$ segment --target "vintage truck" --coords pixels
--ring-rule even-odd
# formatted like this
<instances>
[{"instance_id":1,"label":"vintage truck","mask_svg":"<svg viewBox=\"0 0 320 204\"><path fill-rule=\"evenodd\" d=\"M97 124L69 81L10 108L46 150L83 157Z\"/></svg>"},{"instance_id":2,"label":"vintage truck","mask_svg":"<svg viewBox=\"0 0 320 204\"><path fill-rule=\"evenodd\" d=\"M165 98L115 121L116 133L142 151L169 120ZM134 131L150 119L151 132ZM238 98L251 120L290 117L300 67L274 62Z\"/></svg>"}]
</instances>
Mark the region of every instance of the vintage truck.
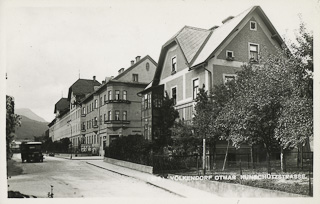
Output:
<instances>
[{"instance_id":1,"label":"vintage truck","mask_svg":"<svg viewBox=\"0 0 320 204\"><path fill-rule=\"evenodd\" d=\"M43 156L41 149L42 143L40 142L22 142L20 148L21 152L21 156L22 162L26 161L29 162L33 161L34 162L43 162L44 157Z\"/></svg>"}]
</instances>

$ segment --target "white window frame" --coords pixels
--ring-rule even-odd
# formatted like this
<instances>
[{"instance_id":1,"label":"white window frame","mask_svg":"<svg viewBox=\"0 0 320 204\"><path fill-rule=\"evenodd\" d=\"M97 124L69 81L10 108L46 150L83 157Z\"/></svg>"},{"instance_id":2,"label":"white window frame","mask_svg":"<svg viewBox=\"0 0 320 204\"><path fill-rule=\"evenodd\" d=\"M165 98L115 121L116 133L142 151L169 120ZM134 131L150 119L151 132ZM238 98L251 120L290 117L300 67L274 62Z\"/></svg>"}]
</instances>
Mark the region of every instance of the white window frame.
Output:
<instances>
[{"instance_id":1,"label":"white window frame","mask_svg":"<svg viewBox=\"0 0 320 204\"><path fill-rule=\"evenodd\" d=\"M236 74L223 74L223 82L224 86L226 83L226 79L225 81L226 77L230 76L228 77L234 77L236 80L237 76Z\"/></svg>"},{"instance_id":2,"label":"white window frame","mask_svg":"<svg viewBox=\"0 0 320 204\"><path fill-rule=\"evenodd\" d=\"M226 58L229 57L228 54L228 52L232 53L232 56L230 57L234 57L234 52L229 50L226 50Z\"/></svg>"},{"instance_id":3,"label":"white window frame","mask_svg":"<svg viewBox=\"0 0 320 204\"><path fill-rule=\"evenodd\" d=\"M250 29L250 30L257 31L257 22L255 21L250 21L249 25ZM252 30L251 23L254 23L255 24L255 28L253 29Z\"/></svg>"},{"instance_id":4,"label":"white window frame","mask_svg":"<svg viewBox=\"0 0 320 204\"><path fill-rule=\"evenodd\" d=\"M251 58L250 57L250 45L254 45L257 46L257 50L258 48L257 53L257 63L259 61L260 51L260 45L256 43L254 43L248 42L248 54L249 62Z\"/></svg>"},{"instance_id":5,"label":"white window frame","mask_svg":"<svg viewBox=\"0 0 320 204\"><path fill-rule=\"evenodd\" d=\"M132 74L133 80L133 82L138 82L139 80L139 75L135 73ZM135 78L135 76L136 76L136 77ZM136 80L135 81L135 79L136 79Z\"/></svg>"},{"instance_id":6,"label":"white window frame","mask_svg":"<svg viewBox=\"0 0 320 204\"><path fill-rule=\"evenodd\" d=\"M171 62L170 60L171 66L171 74L173 74L177 72L177 56L175 55L171 57ZM173 60L175 57L175 70L173 70Z\"/></svg>"}]
</instances>

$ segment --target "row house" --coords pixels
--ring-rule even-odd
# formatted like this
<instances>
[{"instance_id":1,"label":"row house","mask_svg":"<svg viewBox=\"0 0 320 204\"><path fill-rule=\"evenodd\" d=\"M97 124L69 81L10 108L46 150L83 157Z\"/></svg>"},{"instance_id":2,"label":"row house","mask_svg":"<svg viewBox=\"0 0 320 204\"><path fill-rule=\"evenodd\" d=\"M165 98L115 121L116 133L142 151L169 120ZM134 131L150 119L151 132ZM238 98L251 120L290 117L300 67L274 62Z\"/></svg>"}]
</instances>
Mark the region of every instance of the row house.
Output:
<instances>
[{"instance_id":1,"label":"row house","mask_svg":"<svg viewBox=\"0 0 320 204\"><path fill-rule=\"evenodd\" d=\"M70 86L68 94L68 98L61 98L55 105L54 114L55 112L55 119L49 123L49 137L54 141L58 141L64 138L75 138L80 136L80 117L81 111L80 106L78 102L85 98L87 95L94 91L94 87L98 87L102 84L95 80L95 76L92 80L86 79L79 79L71 86Z\"/></svg>"},{"instance_id":2,"label":"row house","mask_svg":"<svg viewBox=\"0 0 320 204\"><path fill-rule=\"evenodd\" d=\"M236 75L236 71L240 70L242 65L250 62L259 65L259 59L266 56L271 53L276 53L276 49L281 49L284 43L272 24L263 11L259 6L254 6L243 12L235 17L231 16L222 21L222 25L207 29L185 26L162 46L161 52L159 57L158 64L153 80L144 91L140 92L145 103L142 110L142 125L144 128L143 134L145 138L152 140L157 138L159 133L157 125L162 122L157 120L159 109L164 92L168 93L170 97L174 99L175 107L179 112L180 119L191 122L194 114L195 99L200 88L204 86L207 91L211 91L214 86L235 79Z\"/></svg>"},{"instance_id":3,"label":"row house","mask_svg":"<svg viewBox=\"0 0 320 204\"><path fill-rule=\"evenodd\" d=\"M110 142L118 137L138 134L142 136L141 125L141 101L137 93L143 91L153 78L157 64L149 55L143 57L137 56L136 59L131 61L131 65L128 69L123 68L119 69L117 77L106 77L102 84L98 83L94 84L89 88L87 85L79 86L71 86L68 93L69 109L69 120L68 124L70 133L69 137L72 143L73 148L80 152L81 144L85 144L89 146L92 153L102 155L104 154L104 147L109 146ZM92 81L96 81L94 76Z\"/></svg>"}]
</instances>

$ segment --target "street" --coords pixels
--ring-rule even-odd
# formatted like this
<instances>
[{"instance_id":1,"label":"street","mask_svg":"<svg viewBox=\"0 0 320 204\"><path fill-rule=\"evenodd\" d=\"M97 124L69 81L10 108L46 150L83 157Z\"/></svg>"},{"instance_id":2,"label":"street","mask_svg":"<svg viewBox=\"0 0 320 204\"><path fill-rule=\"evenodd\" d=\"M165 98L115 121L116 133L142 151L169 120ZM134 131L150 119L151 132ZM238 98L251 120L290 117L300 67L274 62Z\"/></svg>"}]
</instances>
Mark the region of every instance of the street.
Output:
<instances>
[{"instance_id":1,"label":"street","mask_svg":"<svg viewBox=\"0 0 320 204\"><path fill-rule=\"evenodd\" d=\"M54 198L99 197L170 197L178 197L178 195L169 192L164 189L159 188L148 183L140 180L115 173L87 164L85 160L71 160L60 158L46 156L43 163L21 163L20 154L16 154L12 157L23 170L22 175L14 176L8 179L8 190L17 191L27 195L31 195L42 198L47 197L52 184L53 190Z\"/></svg>"}]
</instances>

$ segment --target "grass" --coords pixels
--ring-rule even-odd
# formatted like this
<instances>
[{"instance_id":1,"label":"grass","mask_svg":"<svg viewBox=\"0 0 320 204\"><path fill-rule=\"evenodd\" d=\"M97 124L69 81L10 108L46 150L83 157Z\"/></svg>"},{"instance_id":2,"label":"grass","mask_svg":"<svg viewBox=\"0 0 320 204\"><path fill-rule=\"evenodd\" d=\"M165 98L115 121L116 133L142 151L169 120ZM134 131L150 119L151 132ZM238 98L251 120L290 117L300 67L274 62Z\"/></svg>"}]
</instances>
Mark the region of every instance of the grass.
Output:
<instances>
[{"instance_id":1,"label":"grass","mask_svg":"<svg viewBox=\"0 0 320 204\"><path fill-rule=\"evenodd\" d=\"M20 175L23 173L23 168L22 170L21 166L19 166L17 162L11 159L12 160L8 160L7 163L7 176L9 177L13 176Z\"/></svg>"}]
</instances>

